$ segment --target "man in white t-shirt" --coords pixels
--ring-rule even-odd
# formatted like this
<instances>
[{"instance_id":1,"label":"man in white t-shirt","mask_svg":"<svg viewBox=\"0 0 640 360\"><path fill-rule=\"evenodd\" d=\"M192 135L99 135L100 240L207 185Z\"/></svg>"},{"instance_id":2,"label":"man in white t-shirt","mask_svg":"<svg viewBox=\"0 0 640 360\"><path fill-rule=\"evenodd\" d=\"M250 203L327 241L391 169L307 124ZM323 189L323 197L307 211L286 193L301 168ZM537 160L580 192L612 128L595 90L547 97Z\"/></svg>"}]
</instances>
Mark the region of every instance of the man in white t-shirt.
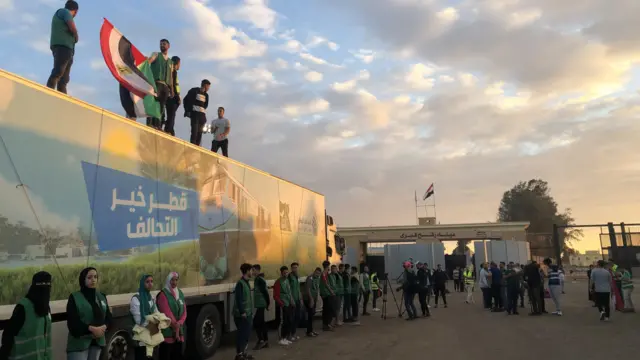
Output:
<instances>
[{"instance_id":1,"label":"man in white t-shirt","mask_svg":"<svg viewBox=\"0 0 640 360\"><path fill-rule=\"evenodd\" d=\"M217 153L218 149L221 149L223 156L228 157L228 135L230 131L230 124L229 120L224 117L225 109L222 107L218 107L218 118L212 121L212 126L211 126L214 137L211 150Z\"/></svg>"}]
</instances>

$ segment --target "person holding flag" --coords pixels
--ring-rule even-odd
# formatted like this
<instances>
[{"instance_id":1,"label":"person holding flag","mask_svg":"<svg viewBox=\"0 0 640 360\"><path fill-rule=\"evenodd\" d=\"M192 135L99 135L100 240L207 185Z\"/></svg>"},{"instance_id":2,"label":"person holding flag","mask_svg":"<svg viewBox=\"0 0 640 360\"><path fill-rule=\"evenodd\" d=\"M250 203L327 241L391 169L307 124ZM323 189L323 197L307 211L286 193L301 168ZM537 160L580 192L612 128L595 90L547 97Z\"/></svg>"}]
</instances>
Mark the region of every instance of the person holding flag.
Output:
<instances>
[{"instance_id":1,"label":"person holding flag","mask_svg":"<svg viewBox=\"0 0 640 360\"><path fill-rule=\"evenodd\" d=\"M161 130L165 122L167 100L174 97L173 88L173 62L171 58L169 58L168 51L170 47L170 42L166 39L162 39L160 42L160 52L154 52L148 59L155 82L157 94L156 98L159 104L161 117L160 119L153 117L147 118L147 125L151 126L159 130Z\"/></svg>"}]
</instances>

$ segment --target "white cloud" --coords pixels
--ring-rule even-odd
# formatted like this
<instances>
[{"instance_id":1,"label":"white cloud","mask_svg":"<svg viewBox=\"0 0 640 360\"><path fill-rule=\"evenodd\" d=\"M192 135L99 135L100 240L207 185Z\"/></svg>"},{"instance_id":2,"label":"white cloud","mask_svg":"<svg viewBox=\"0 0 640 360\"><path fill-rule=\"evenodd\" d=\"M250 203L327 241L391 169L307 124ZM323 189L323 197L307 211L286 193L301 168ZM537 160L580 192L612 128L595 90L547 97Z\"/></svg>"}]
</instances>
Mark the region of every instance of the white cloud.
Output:
<instances>
[{"instance_id":1,"label":"white cloud","mask_svg":"<svg viewBox=\"0 0 640 360\"><path fill-rule=\"evenodd\" d=\"M310 82L317 82L322 81L323 77L323 74L319 72L315 71L310 71L305 74L305 79Z\"/></svg>"},{"instance_id":2,"label":"white cloud","mask_svg":"<svg viewBox=\"0 0 640 360\"><path fill-rule=\"evenodd\" d=\"M411 87L416 90L424 90L431 89L433 86L435 81L432 76L436 69L435 67L426 65L421 63L418 63L411 66L410 70L406 73L404 79L407 84Z\"/></svg>"},{"instance_id":3,"label":"white cloud","mask_svg":"<svg viewBox=\"0 0 640 360\"><path fill-rule=\"evenodd\" d=\"M354 56L356 58L363 62L363 63L368 64L372 63L376 57L376 53L372 50L364 49L360 49L357 51L351 51L351 52Z\"/></svg>"},{"instance_id":4,"label":"white cloud","mask_svg":"<svg viewBox=\"0 0 640 360\"><path fill-rule=\"evenodd\" d=\"M320 36L315 35L310 38L306 45L307 48L313 48L318 46L322 44L324 44L330 49L334 51L336 51L340 48L338 44Z\"/></svg>"},{"instance_id":5,"label":"white cloud","mask_svg":"<svg viewBox=\"0 0 640 360\"><path fill-rule=\"evenodd\" d=\"M295 53L303 51L305 48L303 44L299 41L294 39L288 39L285 44L281 46L282 49L286 51L291 53Z\"/></svg>"},{"instance_id":6,"label":"white cloud","mask_svg":"<svg viewBox=\"0 0 640 360\"><path fill-rule=\"evenodd\" d=\"M330 103L326 100L322 98L318 98L304 103L290 104L283 106L282 110L286 115L294 117L307 115L317 113L327 112L330 108Z\"/></svg>"},{"instance_id":7,"label":"white cloud","mask_svg":"<svg viewBox=\"0 0 640 360\"><path fill-rule=\"evenodd\" d=\"M357 83L356 80L347 80L349 81L341 82L336 82L331 85L332 89L339 92L344 91L348 91L352 90L356 87Z\"/></svg>"},{"instance_id":8,"label":"white cloud","mask_svg":"<svg viewBox=\"0 0 640 360\"><path fill-rule=\"evenodd\" d=\"M0 10L9 11L9 10L13 10L14 8L13 0L0 0Z\"/></svg>"},{"instance_id":9,"label":"white cloud","mask_svg":"<svg viewBox=\"0 0 640 360\"><path fill-rule=\"evenodd\" d=\"M279 58L275 60L275 64L278 70L285 70L289 68L289 63L285 60L281 58Z\"/></svg>"},{"instance_id":10,"label":"white cloud","mask_svg":"<svg viewBox=\"0 0 640 360\"><path fill-rule=\"evenodd\" d=\"M267 0L244 0L243 4L237 6L224 13L224 18L228 21L240 21L247 22L253 25L253 27L264 30L267 35L273 35L275 31L278 14L268 6Z\"/></svg>"},{"instance_id":11,"label":"white cloud","mask_svg":"<svg viewBox=\"0 0 640 360\"><path fill-rule=\"evenodd\" d=\"M299 56L303 59L316 64L321 65L326 65L335 68L339 68L342 66L335 64L329 63L327 60L320 58L308 53L302 52Z\"/></svg>"},{"instance_id":12,"label":"white cloud","mask_svg":"<svg viewBox=\"0 0 640 360\"><path fill-rule=\"evenodd\" d=\"M192 55L200 60L228 60L243 57L256 57L261 56L267 51L267 45L260 41L252 39L243 32L233 27L224 25L217 13L202 0L186 1L182 0L183 7L197 28L185 30L185 39L193 45L189 48L198 49L193 51Z\"/></svg>"},{"instance_id":13,"label":"white cloud","mask_svg":"<svg viewBox=\"0 0 640 360\"><path fill-rule=\"evenodd\" d=\"M92 70L96 70L106 68L106 66L104 60L104 59L99 58L95 58L90 61L90 67Z\"/></svg>"},{"instance_id":14,"label":"white cloud","mask_svg":"<svg viewBox=\"0 0 640 360\"><path fill-rule=\"evenodd\" d=\"M33 49L41 53L47 54L51 54L51 51L49 41L45 39L37 39L39 40L34 40L30 42L29 41L29 46Z\"/></svg>"},{"instance_id":15,"label":"white cloud","mask_svg":"<svg viewBox=\"0 0 640 360\"><path fill-rule=\"evenodd\" d=\"M270 71L264 68L252 68L241 72L237 77L238 81L252 84L254 89L260 91L264 90L273 85L277 84L275 77Z\"/></svg>"}]
</instances>

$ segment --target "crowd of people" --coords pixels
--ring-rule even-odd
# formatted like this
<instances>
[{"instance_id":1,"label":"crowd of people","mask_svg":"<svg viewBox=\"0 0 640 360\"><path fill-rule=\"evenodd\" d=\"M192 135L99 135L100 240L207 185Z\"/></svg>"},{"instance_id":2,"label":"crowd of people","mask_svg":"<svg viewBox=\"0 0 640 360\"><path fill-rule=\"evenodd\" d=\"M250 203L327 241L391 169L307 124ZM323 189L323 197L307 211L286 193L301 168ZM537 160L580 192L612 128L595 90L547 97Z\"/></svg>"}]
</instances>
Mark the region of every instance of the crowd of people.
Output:
<instances>
[{"instance_id":1,"label":"crowd of people","mask_svg":"<svg viewBox=\"0 0 640 360\"><path fill-rule=\"evenodd\" d=\"M230 122L225 116L225 108L220 106L217 110L217 117L211 121L211 125L207 126L207 110L209 103L209 91L211 84L209 80L203 79L198 87L191 88L183 99L181 98L180 85L178 73L181 67L181 59L177 56L169 57L170 41L163 38L160 42L160 51L152 53L147 60L155 81L156 97L160 110L160 118L146 117L146 124L153 128L171 135L175 137L175 118L180 105L183 105L185 118L189 118L191 127L190 136L190 143L200 146L203 133L208 132L212 133L214 138L212 142L211 150L217 153L220 149L223 156L228 157L228 138L230 131ZM50 47L53 57L53 68L47 82L47 86L60 92L66 94L75 52L75 47L79 40L79 35L74 19L78 15L79 7L77 1L68 0L63 8L56 10L53 16L51 24ZM135 121L137 117L134 109L125 110L127 117ZM124 86L120 85L120 98L131 96Z\"/></svg>"}]
</instances>

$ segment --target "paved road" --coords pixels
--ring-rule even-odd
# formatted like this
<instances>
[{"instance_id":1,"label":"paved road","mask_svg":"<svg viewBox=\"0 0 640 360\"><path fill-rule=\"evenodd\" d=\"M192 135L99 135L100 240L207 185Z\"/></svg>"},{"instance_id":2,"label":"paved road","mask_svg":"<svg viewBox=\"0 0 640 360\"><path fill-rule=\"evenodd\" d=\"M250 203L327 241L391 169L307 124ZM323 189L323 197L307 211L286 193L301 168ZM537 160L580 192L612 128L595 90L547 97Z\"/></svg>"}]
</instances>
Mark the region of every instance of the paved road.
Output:
<instances>
[{"instance_id":1,"label":"paved road","mask_svg":"<svg viewBox=\"0 0 640 360\"><path fill-rule=\"evenodd\" d=\"M378 314L363 318L361 326L343 326L333 333L323 333L317 338L311 339L305 338L287 348L279 347L272 341L272 348L253 353L257 360L280 360L287 359L324 360L338 357L342 360L371 360L427 358L453 360L481 360L500 357L522 360L613 359L629 359L637 356L640 315L615 313L609 323L599 322L597 311L586 301L586 283L566 284L564 316L560 317L549 315L538 317L529 317L524 310L520 316L508 316L504 313L490 313L481 309L479 292L475 293L476 304L466 306L463 294L452 294L449 299L449 308L432 309L432 317L409 322L398 319L395 304L389 303L388 320L382 320ZM233 340L227 337L225 346L216 353L214 359L232 359L234 355ZM553 309L553 303L547 298L547 309ZM271 332L270 337L275 340L276 334ZM640 301L638 292L634 298Z\"/></svg>"}]
</instances>

